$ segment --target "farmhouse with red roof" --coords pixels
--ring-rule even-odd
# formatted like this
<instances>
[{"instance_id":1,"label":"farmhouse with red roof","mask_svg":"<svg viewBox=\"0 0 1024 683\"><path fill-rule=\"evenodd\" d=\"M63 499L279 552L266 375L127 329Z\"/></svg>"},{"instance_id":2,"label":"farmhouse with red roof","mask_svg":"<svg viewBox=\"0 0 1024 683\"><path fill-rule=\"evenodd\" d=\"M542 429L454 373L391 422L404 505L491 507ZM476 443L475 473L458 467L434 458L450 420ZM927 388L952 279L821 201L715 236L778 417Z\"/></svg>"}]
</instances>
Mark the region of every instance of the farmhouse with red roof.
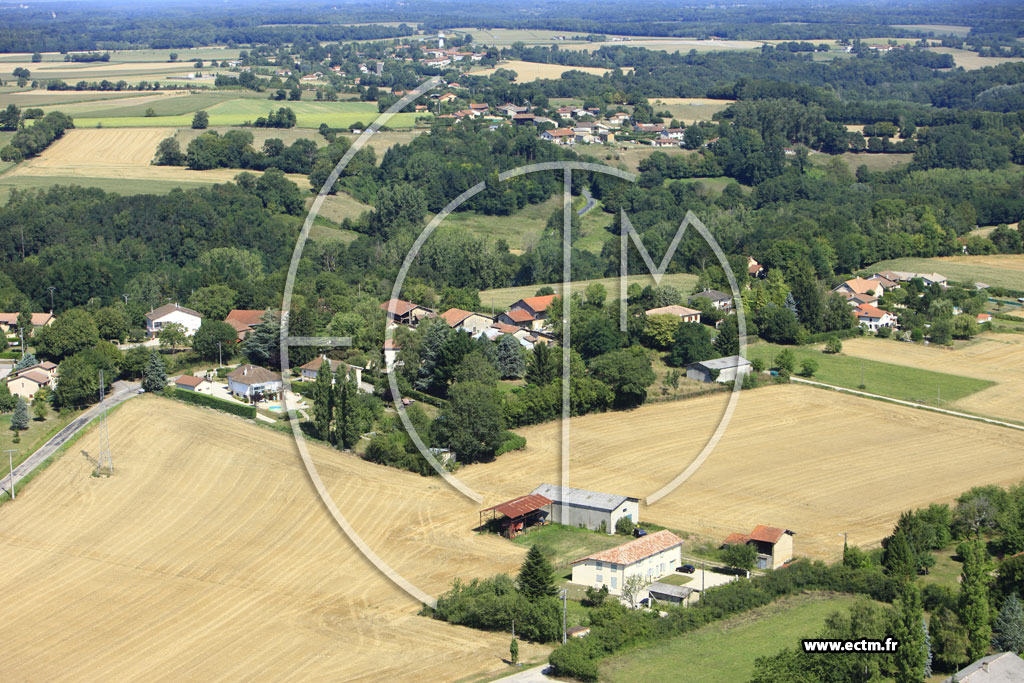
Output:
<instances>
[{"instance_id":1,"label":"farmhouse with red roof","mask_svg":"<svg viewBox=\"0 0 1024 683\"><path fill-rule=\"evenodd\" d=\"M725 540L723 545L749 544L754 545L757 551L756 567L760 569L774 569L781 566L793 558L793 532L787 529L762 525L757 525L750 534L731 533Z\"/></svg>"}]
</instances>

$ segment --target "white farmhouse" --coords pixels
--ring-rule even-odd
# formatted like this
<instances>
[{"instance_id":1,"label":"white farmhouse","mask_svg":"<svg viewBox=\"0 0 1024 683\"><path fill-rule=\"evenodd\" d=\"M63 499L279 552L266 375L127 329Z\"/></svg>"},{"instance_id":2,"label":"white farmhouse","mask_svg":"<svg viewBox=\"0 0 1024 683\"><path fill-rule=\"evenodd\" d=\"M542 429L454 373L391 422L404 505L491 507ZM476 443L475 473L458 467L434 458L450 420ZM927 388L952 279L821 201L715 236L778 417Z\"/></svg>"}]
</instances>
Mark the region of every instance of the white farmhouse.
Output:
<instances>
[{"instance_id":1,"label":"white farmhouse","mask_svg":"<svg viewBox=\"0 0 1024 683\"><path fill-rule=\"evenodd\" d=\"M682 539L667 530L661 530L610 549L598 552L572 562L572 583L599 588L606 584L611 595L621 595L623 585L630 576L639 575L647 585L664 576L672 574L681 562L681 551Z\"/></svg>"},{"instance_id":2,"label":"white farmhouse","mask_svg":"<svg viewBox=\"0 0 1024 683\"><path fill-rule=\"evenodd\" d=\"M184 328L186 336L192 336L200 327L202 320L202 315L196 311L183 307L176 303L168 303L145 314L148 335L152 337L158 335L162 328L171 323L178 323Z\"/></svg>"},{"instance_id":3,"label":"white farmhouse","mask_svg":"<svg viewBox=\"0 0 1024 683\"><path fill-rule=\"evenodd\" d=\"M531 492L551 499L551 521L571 526L582 526L596 531L603 529L610 534L614 534L616 523L622 518L629 518L634 525L639 521L638 499L618 494L608 494L550 484L542 484Z\"/></svg>"}]
</instances>

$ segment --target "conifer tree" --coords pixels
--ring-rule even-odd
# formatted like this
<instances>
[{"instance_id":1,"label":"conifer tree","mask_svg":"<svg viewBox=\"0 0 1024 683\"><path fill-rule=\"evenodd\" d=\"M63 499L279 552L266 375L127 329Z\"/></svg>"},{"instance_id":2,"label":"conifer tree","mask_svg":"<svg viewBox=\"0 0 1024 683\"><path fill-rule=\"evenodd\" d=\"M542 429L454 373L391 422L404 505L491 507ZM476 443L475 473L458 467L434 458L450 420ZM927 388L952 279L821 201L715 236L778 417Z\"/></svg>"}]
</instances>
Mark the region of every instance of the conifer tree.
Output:
<instances>
[{"instance_id":1,"label":"conifer tree","mask_svg":"<svg viewBox=\"0 0 1024 683\"><path fill-rule=\"evenodd\" d=\"M521 567L517 580L517 585L520 593L530 601L535 601L544 597L554 596L557 592L554 582L552 565L535 544L527 554Z\"/></svg>"}]
</instances>

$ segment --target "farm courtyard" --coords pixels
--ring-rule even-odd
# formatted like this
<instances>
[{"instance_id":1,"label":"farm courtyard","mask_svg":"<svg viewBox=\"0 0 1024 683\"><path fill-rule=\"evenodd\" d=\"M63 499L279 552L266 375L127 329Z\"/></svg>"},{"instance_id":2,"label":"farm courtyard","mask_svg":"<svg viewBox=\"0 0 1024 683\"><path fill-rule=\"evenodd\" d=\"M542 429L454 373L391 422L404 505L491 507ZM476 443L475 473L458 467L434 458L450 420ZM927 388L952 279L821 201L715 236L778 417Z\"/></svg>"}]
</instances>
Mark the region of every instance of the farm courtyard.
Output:
<instances>
[{"instance_id":1,"label":"farm courtyard","mask_svg":"<svg viewBox=\"0 0 1024 683\"><path fill-rule=\"evenodd\" d=\"M0 507L0 547L6 560L0 569L0 588L8 598L0 632L16 679L219 678L257 669L273 679L442 679L503 671L508 644L504 634L479 633L414 616L419 606L371 567L330 519L309 482L290 436L202 409L142 396L123 406L109 419L116 474L108 480L89 476L98 445L96 431L88 432L15 503ZM976 483L1010 484L1024 478L1024 433L799 386L777 386L742 394L732 425L706 465L676 491L642 512L640 518L714 538L764 522L795 530L797 555L834 559L842 548L836 533L850 531L852 543L871 545L888 532L901 510L952 498ZM459 496L439 480L378 466L314 444L310 449L326 485L356 531L403 575L433 596L448 588L452 580L516 571L526 549L501 538L473 533L480 508L523 494L543 481L558 481L560 424L552 423L523 429L528 449L460 470L459 477L485 497L482 506ZM643 407L633 412L585 416L572 421L572 485L645 497L675 476L703 446L725 404L720 396ZM530 645L523 659L543 659L546 650ZM836 449L836 435L851 435Z\"/></svg>"}]
</instances>

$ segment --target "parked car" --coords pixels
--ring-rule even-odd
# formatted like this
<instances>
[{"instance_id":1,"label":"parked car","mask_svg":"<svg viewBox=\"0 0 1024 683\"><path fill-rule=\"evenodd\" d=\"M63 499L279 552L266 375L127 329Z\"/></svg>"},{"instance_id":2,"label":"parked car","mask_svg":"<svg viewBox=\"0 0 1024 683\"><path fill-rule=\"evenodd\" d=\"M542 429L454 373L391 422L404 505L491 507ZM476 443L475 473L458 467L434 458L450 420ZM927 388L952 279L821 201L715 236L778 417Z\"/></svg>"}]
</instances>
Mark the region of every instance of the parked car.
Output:
<instances>
[{"instance_id":1,"label":"parked car","mask_svg":"<svg viewBox=\"0 0 1024 683\"><path fill-rule=\"evenodd\" d=\"M633 531L633 536L637 538L647 535L647 531L640 527L635 527Z\"/></svg>"},{"instance_id":2,"label":"parked car","mask_svg":"<svg viewBox=\"0 0 1024 683\"><path fill-rule=\"evenodd\" d=\"M645 607L649 606L650 602L650 598L648 597L649 598L644 598L639 601L639 604L644 607Z\"/></svg>"},{"instance_id":3,"label":"parked car","mask_svg":"<svg viewBox=\"0 0 1024 683\"><path fill-rule=\"evenodd\" d=\"M681 572L689 574L695 573L695 566L690 564L686 564L681 566L676 569L677 572Z\"/></svg>"}]
</instances>

